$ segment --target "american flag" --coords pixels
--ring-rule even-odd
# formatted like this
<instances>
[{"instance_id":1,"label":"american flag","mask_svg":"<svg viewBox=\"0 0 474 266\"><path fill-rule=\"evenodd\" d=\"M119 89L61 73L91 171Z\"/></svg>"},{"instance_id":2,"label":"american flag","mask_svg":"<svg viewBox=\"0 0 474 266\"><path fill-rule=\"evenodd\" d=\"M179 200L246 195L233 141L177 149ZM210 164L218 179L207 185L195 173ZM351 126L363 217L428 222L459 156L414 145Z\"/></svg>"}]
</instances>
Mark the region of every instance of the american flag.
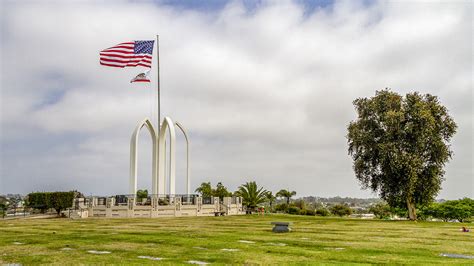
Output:
<instances>
[{"instance_id":1,"label":"american flag","mask_svg":"<svg viewBox=\"0 0 474 266\"><path fill-rule=\"evenodd\" d=\"M115 46L105 49L100 52L100 64L106 66L123 68L126 67L132 67L141 66L151 68L152 60L152 56L154 41L153 40L149 41L137 41L121 43Z\"/></svg>"}]
</instances>

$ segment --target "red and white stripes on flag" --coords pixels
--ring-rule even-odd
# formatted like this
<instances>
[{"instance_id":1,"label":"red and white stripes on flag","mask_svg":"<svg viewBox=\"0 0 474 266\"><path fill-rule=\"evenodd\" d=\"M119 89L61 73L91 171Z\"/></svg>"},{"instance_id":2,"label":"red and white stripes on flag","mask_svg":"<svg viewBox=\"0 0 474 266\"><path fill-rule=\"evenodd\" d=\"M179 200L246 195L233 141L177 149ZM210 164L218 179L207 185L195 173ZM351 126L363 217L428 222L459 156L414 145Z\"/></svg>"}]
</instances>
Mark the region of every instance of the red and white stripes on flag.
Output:
<instances>
[{"instance_id":1,"label":"red and white stripes on flag","mask_svg":"<svg viewBox=\"0 0 474 266\"><path fill-rule=\"evenodd\" d=\"M106 49L100 52L100 64L106 66L123 68L126 67L132 67L141 66L151 68L152 60L152 54L154 41L135 41L122 43Z\"/></svg>"}]
</instances>

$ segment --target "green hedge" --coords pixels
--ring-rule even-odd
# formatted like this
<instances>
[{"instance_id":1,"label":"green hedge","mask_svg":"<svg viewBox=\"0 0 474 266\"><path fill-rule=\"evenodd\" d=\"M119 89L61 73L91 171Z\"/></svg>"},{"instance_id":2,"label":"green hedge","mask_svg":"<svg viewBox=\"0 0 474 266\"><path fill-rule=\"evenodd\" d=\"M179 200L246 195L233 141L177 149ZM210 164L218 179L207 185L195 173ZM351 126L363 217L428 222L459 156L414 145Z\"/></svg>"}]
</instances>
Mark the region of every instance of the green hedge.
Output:
<instances>
[{"instance_id":1,"label":"green hedge","mask_svg":"<svg viewBox=\"0 0 474 266\"><path fill-rule=\"evenodd\" d=\"M44 213L46 211L51 208L55 209L58 214L59 215L62 210L72 207L75 193L72 191L68 192L36 192L28 194L28 198L27 203L29 207L40 210Z\"/></svg>"},{"instance_id":2,"label":"green hedge","mask_svg":"<svg viewBox=\"0 0 474 266\"><path fill-rule=\"evenodd\" d=\"M421 209L420 214L421 217L426 218L431 217L441 219L445 221L453 220L455 219L461 222L468 220L474 216L474 200L469 198L464 198L459 200L451 200L441 203L434 203L428 206Z\"/></svg>"}]
</instances>

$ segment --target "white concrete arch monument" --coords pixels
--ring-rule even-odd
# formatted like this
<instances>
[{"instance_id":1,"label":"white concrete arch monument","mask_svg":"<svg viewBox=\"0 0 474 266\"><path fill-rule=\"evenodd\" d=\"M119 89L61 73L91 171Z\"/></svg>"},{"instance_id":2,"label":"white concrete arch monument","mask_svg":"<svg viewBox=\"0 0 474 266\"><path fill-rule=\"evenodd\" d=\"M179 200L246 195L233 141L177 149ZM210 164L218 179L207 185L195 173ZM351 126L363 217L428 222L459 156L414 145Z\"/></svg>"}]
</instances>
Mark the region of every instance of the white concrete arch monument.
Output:
<instances>
[{"instance_id":1,"label":"white concrete arch monument","mask_svg":"<svg viewBox=\"0 0 474 266\"><path fill-rule=\"evenodd\" d=\"M152 193L157 194L156 183L158 172L157 173L158 153L158 142L157 133L153 125L149 119L146 118L138 124L133 132L131 139L130 146L130 173L129 190L129 194L135 195L137 191L137 171L138 153L138 149L137 151L139 133L143 127L146 127L150 133L152 140Z\"/></svg>"},{"instance_id":2,"label":"white concrete arch monument","mask_svg":"<svg viewBox=\"0 0 474 266\"><path fill-rule=\"evenodd\" d=\"M140 132L143 127L146 127L150 133L153 142L152 153L152 194L155 195L157 194L162 196L167 193L171 196L176 193L176 134L175 125L181 130L185 138L187 147L186 156L187 163L186 186L186 191L188 195L190 192L189 143L188 136L183 126L179 123L174 124L170 117L165 117L162 123L158 134L150 120L147 117L138 124L132 134L130 146L130 183L129 194L135 195L137 191L137 173L138 153L137 149L138 143L138 137ZM169 163L170 167L169 172L169 184L167 184L166 167L166 146L168 142L170 146ZM170 134L170 141L166 140L168 130ZM166 189L168 185L168 191Z\"/></svg>"},{"instance_id":3,"label":"white concrete arch monument","mask_svg":"<svg viewBox=\"0 0 474 266\"><path fill-rule=\"evenodd\" d=\"M164 195L166 192L165 186L166 170L165 164L166 162L166 148L165 144L166 140L166 130L168 129L170 133L170 139L169 143L170 147L170 156L169 161L170 165L169 180L169 195L175 195L175 171L176 173L175 148L176 136L175 129L173 121L169 117L165 117L161 125L158 140L158 180L156 189L160 195Z\"/></svg>"},{"instance_id":4,"label":"white concrete arch monument","mask_svg":"<svg viewBox=\"0 0 474 266\"><path fill-rule=\"evenodd\" d=\"M189 160L190 152L190 141L187 133L184 127L178 122L175 123L175 124L182 132L185 138L186 142L186 192L189 196L190 192L190 180L191 182L190 175L190 164Z\"/></svg>"}]
</instances>

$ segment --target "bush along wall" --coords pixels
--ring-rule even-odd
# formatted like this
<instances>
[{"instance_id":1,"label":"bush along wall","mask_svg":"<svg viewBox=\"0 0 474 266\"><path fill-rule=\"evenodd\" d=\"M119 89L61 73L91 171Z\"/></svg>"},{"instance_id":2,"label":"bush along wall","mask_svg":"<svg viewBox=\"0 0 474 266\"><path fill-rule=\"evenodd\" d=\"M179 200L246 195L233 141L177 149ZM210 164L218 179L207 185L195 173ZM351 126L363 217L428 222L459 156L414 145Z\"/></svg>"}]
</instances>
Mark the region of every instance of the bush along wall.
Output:
<instances>
[{"instance_id":1,"label":"bush along wall","mask_svg":"<svg viewBox=\"0 0 474 266\"><path fill-rule=\"evenodd\" d=\"M73 207L74 193L75 192L72 191L68 192L39 192L29 193L27 197L27 203L28 207L39 210L43 213L52 208L57 212L58 216L60 215L61 211Z\"/></svg>"}]
</instances>

